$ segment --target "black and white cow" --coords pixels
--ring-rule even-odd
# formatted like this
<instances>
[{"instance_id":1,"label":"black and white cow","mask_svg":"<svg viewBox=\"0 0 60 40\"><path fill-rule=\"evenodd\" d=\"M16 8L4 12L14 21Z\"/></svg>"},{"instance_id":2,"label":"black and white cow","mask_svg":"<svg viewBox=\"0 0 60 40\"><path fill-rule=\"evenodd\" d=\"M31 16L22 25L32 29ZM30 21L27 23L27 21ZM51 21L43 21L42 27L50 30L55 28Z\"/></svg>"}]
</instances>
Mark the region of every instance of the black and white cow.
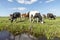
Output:
<instances>
[{"instance_id":1,"label":"black and white cow","mask_svg":"<svg viewBox=\"0 0 60 40\"><path fill-rule=\"evenodd\" d=\"M47 16L44 14L43 13L43 17L45 20Z\"/></svg>"},{"instance_id":2,"label":"black and white cow","mask_svg":"<svg viewBox=\"0 0 60 40\"><path fill-rule=\"evenodd\" d=\"M34 19L37 18L37 23L38 21L38 20L42 23L43 23L43 19L39 12L40 11L30 11L29 15L29 19L31 23L33 19L33 23L34 21Z\"/></svg>"},{"instance_id":3,"label":"black and white cow","mask_svg":"<svg viewBox=\"0 0 60 40\"><path fill-rule=\"evenodd\" d=\"M12 23L14 19L15 21L16 19L21 17L21 16L20 12L15 12L12 14L10 14L10 19Z\"/></svg>"},{"instance_id":4,"label":"black and white cow","mask_svg":"<svg viewBox=\"0 0 60 40\"><path fill-rule=\"evenodd\" d=\"M51 13L48 13L47 16L47 18L54 19L56 19L56 16Z\"/></svg>"}]
</instances>

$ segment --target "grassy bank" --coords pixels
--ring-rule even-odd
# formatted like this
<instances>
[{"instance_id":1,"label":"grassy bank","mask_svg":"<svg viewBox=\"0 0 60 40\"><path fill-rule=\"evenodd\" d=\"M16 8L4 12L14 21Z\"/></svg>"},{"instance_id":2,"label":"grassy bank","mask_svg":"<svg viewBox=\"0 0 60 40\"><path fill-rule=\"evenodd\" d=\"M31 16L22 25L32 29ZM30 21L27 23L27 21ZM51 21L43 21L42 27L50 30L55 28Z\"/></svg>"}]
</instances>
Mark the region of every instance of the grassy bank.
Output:
<instances>
[{"instance_id":1,"label":"grassy bank","mask_svg":"<svg viewBox=\"0 0 60 40\"><path fill-rule=\"evenodd\" d=\"M30 23L28 19L24 20L25 21L18 22L19 20L15 22L11 23L8 19L10 18L6 17L1 17L0 20L0 31L4 29L5 28L9 31L14 34L14 35L19 34L23 32L26 32L33 35L37 37L44 35L49 39L50 38L54 38L55 36L60 37L60 18L57 17L56 20L52 20L46 19L43 21L47 22L43 24L34 22L35 23ZM32 29L31 30L28 28L32 27ZM23 19L22 18L22 20L23 20Z\"/></svg>"}]
</instances>

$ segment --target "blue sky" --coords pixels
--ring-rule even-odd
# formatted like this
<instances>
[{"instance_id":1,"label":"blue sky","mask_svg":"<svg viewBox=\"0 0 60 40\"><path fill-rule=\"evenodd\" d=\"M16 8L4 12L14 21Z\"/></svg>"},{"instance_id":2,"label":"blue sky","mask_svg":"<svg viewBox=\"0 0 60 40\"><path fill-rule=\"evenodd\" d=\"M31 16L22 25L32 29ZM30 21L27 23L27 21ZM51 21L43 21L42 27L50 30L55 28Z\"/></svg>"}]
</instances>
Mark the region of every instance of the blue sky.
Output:
<instances>
[{"instance_id":1,"label":"blue sky","mask_svg":"<svg viewBox=\"0 0 60 40\"><path fill-rule=\"evenodd\" d=\"M52 13L57 16L60 16L60 0L0 0L0 16L9 16L9 14L12 14L14 12L19 12L23 13L35 10L39 11L41 14L46 14L51 12Z\"/></svg>"}]
</instances>

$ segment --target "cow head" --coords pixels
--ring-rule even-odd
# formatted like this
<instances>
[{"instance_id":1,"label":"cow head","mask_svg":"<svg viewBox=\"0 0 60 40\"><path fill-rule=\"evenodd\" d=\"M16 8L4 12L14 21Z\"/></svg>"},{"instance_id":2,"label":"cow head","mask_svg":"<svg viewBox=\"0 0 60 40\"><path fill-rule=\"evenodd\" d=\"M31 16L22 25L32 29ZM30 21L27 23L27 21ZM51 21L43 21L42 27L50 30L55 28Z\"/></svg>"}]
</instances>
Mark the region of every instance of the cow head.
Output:
<instances>
[{"instance_id":1,"label":"cow head","mask_svg":"<svg viewBox=\"0 0 60 40\"><path fill-rule=\"evenodd\" d=\"M10 19L12 23L13 20L13 14L10 14L9 21Z\"/></svg>"},{"instance_id":2,"label":"cow head","mask_svg":"<svg viewBox=\"0 0 60 40\"><path fill-rule=\"evenodd\" d=\"M43 18L40 13L36 13L34 17L35 18L39 18L37 20L41 23L43 24L44 22Z\"/></svg>"},{"instance_id":3,"label":"cow head","mask_svg":"<svg viewBox=\"0 0 60 40\"><path fill-rule=\"evenodd\" d=\"M11 14L10 13L9 20L11 20L13 15Z\"/></svg>"}]
</instances>

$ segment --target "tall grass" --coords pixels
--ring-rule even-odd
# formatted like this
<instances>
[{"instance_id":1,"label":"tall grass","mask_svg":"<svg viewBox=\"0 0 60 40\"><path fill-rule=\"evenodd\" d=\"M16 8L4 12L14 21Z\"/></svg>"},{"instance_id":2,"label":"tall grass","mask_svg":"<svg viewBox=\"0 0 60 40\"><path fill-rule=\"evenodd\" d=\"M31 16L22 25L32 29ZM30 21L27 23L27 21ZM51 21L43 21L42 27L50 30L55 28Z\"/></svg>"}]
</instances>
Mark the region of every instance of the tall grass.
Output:
<instances>
[{"instance_id":1,"label":"tall grass","mask_svg":"<svg viewBox=\"0 0 60 40\"><path fill-rule=\"evenodd\" d=\"M49 39L50 38L54 38L55 36L60 37L60 18L56 18L56 20L51 20L47 19L43 20L46 22L44 24L33 22L35 23L30 23L28 19L27 19L22 22L17 22L17 21L12 23L7 19L9 18L0 18L0 30L3 30L5 28L9 31L14 34L14 35L19 34L23 32L27 32L34 36L38 37L44 35ZM31 30L29 29L31 25L32 29ZM18 21L19 21L19 20L18 19Z\"/></svg>"}]
</instances>

